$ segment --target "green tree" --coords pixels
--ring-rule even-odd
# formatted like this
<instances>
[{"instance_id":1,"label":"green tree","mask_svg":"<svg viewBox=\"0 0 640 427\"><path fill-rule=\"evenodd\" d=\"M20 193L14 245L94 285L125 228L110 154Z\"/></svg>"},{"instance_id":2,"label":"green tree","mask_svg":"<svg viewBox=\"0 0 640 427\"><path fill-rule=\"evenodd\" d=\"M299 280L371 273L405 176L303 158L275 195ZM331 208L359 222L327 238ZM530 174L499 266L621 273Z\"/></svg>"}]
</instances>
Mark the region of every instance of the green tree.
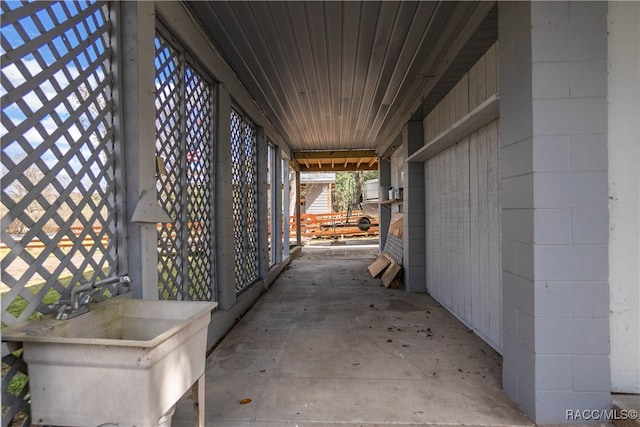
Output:
<instances>
[{"instance_id":1,"label":"green tree","mask_svg":"<svg viewBox=\"0 0 640 427\"><path fill-rule=\"evenodd\" d=\"M346 171L336 173L336 184L332 194L332 205L334 212L347 211L350 204L361 202L364 189L364 183L369 180L378 178L378 171Z\"/></svg>"}]
</instances>

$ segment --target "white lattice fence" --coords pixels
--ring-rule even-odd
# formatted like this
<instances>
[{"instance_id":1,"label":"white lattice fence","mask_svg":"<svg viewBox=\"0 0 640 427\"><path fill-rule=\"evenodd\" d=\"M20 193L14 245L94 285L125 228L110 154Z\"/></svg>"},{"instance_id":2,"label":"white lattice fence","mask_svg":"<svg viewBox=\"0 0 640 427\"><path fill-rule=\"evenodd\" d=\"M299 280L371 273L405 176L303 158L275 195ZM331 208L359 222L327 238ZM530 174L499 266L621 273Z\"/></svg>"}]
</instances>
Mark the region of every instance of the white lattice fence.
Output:
<instances>
[{"instance_id":1,"label":"white lattice fence","mask_svg":"<svg viewBox=\"0 0 640 427\"><path fill-rule=\"evenodd\" d=\"M232 109L231 116L231 144L232 166L234 241L236 292L240 292L245 289L259 278L258 231L258 196L257 173L257 145L255 125L236 111Z\"/></svg>"},{"instance_id":2,"label":"white lattice fence","mask_svg":"<svg viewBox=\"0 0 640 427\"><path fill-rule=\"evenodd\" d=\"M1 82L2 194L1 217L2 245L0 249L2 277L2 324L11 325L51 311L48 305L61 297L66 298L75 284L106 278L117 273L116 240L118 228L116 202L117 186L113 132L112 64L110 5L104 2L16 2L2 1L1 6ZM2 376L2 426L29 421L25 397L27 393L25 369L20 353L3 355Z\"/></svg>"},{"instance_id":3,"label":"white lattice fence","mask_svg":"<svg viewBox=\"0 0 640 427\"><path fill-rule=\"evenodd\" d=\"M157 185L159 202L173 221L159 225L158 236L159 260L159 292L162 299L214 301L215 296L212 211L214 192L214 139L213 122L214 88L187 58L186 54L159 33L155 39L156 51L156 155L165 166L158 173Z\"/></svg>"}]
</instances>

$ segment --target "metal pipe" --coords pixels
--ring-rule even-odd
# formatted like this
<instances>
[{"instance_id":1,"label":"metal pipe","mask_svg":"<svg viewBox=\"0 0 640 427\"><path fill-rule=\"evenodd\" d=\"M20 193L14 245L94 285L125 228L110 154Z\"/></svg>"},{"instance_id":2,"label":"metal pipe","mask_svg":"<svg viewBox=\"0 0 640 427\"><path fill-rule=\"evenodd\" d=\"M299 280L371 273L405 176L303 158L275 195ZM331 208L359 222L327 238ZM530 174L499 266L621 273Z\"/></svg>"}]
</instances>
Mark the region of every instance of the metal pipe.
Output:
<instances>
[{"instance_id":1,"label":"metal pipe","mask_svg":"<svg viewBox=\"0 0 640 427\"><path fill-rule=\"evenodd\" d=\"M117 283L127 286L131 283L130 276L124 275L122 276L116 276L109 278L103 280L99 282L92 282L82 285L74 287L71 292L70 301L72 310L77 310L80 306L80 302L79 295L84 292L100 288Z\"/></svg>"}]
</instances>

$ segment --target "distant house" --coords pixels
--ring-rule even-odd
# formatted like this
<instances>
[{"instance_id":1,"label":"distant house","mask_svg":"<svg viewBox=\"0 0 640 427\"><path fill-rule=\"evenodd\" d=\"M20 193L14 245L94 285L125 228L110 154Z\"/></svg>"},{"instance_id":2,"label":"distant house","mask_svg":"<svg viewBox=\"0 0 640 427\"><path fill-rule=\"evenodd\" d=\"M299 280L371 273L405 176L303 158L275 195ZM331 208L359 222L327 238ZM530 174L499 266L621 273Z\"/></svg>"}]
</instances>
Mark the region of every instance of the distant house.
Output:
<instances>
[{"instance_id":1,"label":"distant house","mask_svg":"<svg viewBox=\"0 0 640 427\"><path fill-rule=\"evenodd\" d=\"M332 206L331 189L335 187L336 180L336 176L334 172L324 173L310 172L312 173L301 173L300 181L301 191L304 196L301 200L301 213L317 214L331 212Z\"/></svg>"}]
</instances>

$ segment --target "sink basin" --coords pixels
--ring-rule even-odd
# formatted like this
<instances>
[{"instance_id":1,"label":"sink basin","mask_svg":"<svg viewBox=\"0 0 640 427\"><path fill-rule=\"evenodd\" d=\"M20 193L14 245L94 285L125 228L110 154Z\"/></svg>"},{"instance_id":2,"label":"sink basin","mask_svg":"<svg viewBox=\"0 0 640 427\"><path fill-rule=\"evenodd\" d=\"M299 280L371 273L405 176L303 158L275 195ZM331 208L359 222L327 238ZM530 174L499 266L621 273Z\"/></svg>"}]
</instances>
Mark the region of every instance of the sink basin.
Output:
<instances>
[{"instance_id":1,"label":"sink basin","mask_svg":"<svg viewBox=\"0 0 640 427\"><path fill-rule=\"evenodd\" d=\"M206 350L207 327L217 303L200 302L156 301L120 298L114 298L92 306L89 312L68 320L57 320L48 317L2 329L2 340L22 342L24 350L23 356L28 366L30 387L32 420L34 424L75 426L98 425L108 423L123 425L153 426L195 383L204 373Z\"/></svg>"}]
</instances>

